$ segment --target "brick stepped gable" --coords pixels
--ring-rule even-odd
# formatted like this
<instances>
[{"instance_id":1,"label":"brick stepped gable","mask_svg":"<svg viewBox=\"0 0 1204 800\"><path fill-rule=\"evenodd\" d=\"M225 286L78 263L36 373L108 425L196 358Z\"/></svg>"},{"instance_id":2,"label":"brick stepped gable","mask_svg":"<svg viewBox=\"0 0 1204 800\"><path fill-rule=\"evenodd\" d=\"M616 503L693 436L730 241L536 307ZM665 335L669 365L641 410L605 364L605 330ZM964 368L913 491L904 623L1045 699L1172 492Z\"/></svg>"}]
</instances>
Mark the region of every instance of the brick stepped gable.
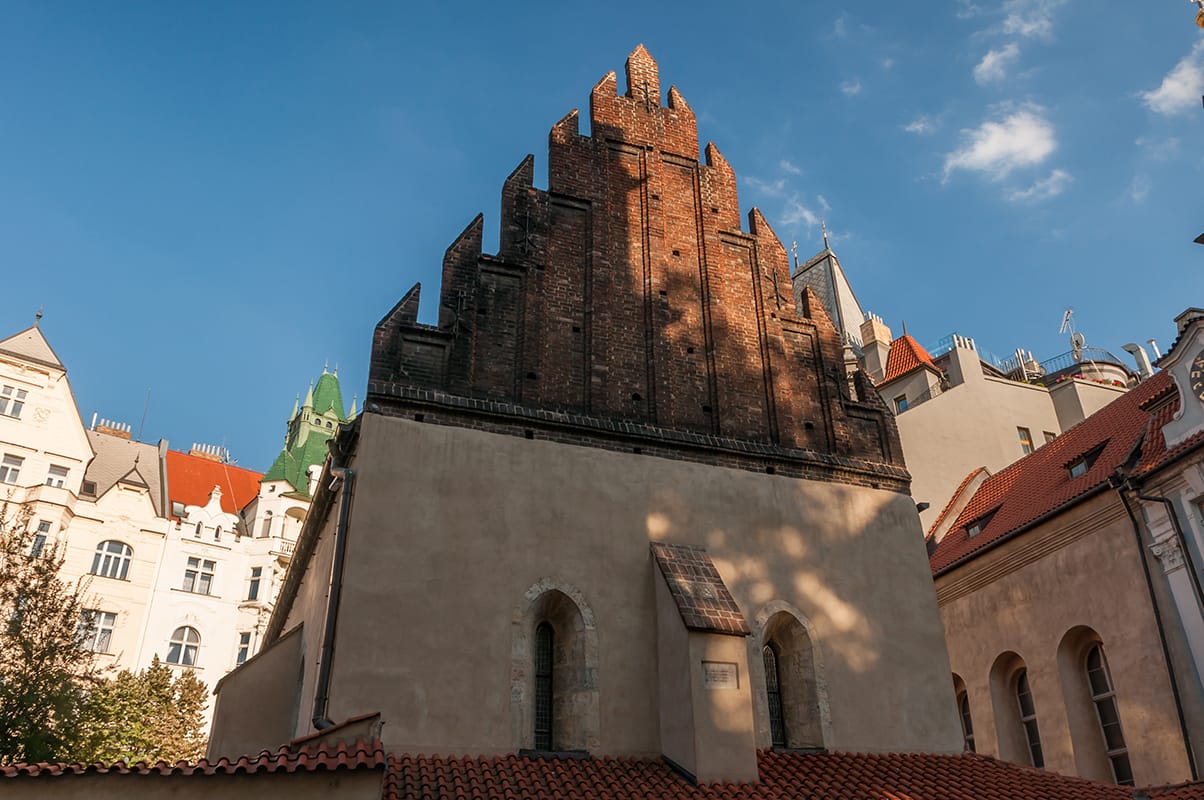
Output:
<instances>
[{"instance_id":1,"label":"brick stepped gable","mask_svg":"<svg viewBox=\"0 0 1204 800\"><path fill-rule=\"evenodd\" d=\"M416 285L376 327L370 368L369 399L385 413L412 413L418 404L431 406L425 420L505 430L501 417L525 416L524 429L540 428L540 436L616 448L614 435L652 440L656 454L690 458L684 451L719 447L734 457L708 461L749 468L778 464L782 473L817 475L903 489L907 481L893 418L863 375L854 375L852 400L838 333L814 294L806 290L795 309L785 248L756 208L749 214L749 232L741 231L735 172L712 143L700 164L696 116L674 86L662 107L657 64L641 44L627 59L627 94L619 97L615 72L608 73L590 93L591 136L579 135L576 109L550 131L548 191L533 188L534 157L527 156L503 184L499 254L482 254L483 217L478 214L444 256L438 327L417 324L420 287ZM588 441L562 428L593 428ZM546 423L555 423L562 433L552 436Z\"/></svg>"}]
</instances>

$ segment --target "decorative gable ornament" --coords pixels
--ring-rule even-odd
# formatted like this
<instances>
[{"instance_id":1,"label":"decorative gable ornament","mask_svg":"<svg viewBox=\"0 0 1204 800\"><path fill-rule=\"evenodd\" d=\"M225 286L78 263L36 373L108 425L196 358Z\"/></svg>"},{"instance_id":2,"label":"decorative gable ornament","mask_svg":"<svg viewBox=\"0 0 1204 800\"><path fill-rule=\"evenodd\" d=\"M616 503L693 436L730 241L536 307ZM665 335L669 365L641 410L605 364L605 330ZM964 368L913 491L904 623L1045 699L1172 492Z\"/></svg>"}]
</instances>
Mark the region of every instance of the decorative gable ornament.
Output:
<instances>
[{"instance_id":1,"label":"decorative gable ornament","mask_svg":"<svg viewBox=\"0 0 1204 800\"><path fill-rule=\"evenodd\" d=\"M1167 448L1174 447L1204 429L1204 309L1189 308L1176 317L1178 336L1170 351L1158 362L1158 366L1171 374L1178 390L1180 399L1179 406L1172 420L1162 428Z\"/></svg>"}]
</instances>

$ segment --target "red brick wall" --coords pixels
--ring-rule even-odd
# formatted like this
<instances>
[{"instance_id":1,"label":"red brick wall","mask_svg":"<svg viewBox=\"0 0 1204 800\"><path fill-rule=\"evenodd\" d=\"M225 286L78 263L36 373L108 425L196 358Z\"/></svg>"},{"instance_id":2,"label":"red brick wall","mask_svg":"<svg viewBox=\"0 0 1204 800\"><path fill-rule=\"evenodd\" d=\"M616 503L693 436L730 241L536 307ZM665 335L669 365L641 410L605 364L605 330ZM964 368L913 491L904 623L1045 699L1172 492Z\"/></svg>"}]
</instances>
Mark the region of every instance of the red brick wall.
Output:
<instances>
[{"instance_id":1,"label":"red brick wall","mask_svg":"<svg viewBox=\"0 0 1204 800\"><path fill-rule=\"evenodd\" d=\"M529 155L503 184L498 255L482 255L482 218L476 218L446 252L437 329L416 324L416 291L377 326L370 379L373 385L400 383L442 389L458 395L504 400L532 408L560 410L690 432L901 465L894 420L866 381L859 401L850 399L839 335L818 302L805 295L797 309L792 297L787 252L764 218L755 209L741 231L735 172L712 143L700 164L696 117L675 87L662 105L657 64L641 45L627 59L627 93L618 95L616 73L609 73L591 90L591 136L580 136L575 110L554 126L549 137L548 192L533 188L534 162Z\"/></svg>"}]
</instances>

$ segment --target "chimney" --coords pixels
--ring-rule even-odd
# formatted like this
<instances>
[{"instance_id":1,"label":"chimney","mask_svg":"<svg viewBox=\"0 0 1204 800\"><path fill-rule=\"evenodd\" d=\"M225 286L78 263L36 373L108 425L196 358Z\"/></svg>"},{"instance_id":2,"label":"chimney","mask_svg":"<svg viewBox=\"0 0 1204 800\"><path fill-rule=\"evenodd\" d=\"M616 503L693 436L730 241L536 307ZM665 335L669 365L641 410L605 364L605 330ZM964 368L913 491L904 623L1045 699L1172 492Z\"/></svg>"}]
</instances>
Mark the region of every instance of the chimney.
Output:
<instances>
[{"instance_id":1,"label":"chimney","mask_svg":"<svg viewBox=\"0 0 1204 800\"><path fill-rule=\"evenodd\" d=\"M865 321L861 324L860 331L864 356L864 368L869 377L876 383L881 381L884 374L892 339L891 330L886 326L881 317L867 312Z\"/></svg>"},{"instance_id":2,"label":"chimney","mask_svg":"<svg viewBox=\"0 0 1204 800\"><path fill-rule=\"evenodd\" d=\"M229 463L228 451L224 447L213 445L194 443L188 454L194 456L220 463Z\"/></svg>"},{"instance_id":3,"label":"chimney","mask_svg":"<svg viewBox=\"0 0 1204 800\"><path fill-rule=\"evenodd\" d=\"M99 418L94 424L92 429L97 432L102 433L122 439L127 440L132 440L131 426L129 424L118 422L103 418Z\"/></svg>"}]
</instances>

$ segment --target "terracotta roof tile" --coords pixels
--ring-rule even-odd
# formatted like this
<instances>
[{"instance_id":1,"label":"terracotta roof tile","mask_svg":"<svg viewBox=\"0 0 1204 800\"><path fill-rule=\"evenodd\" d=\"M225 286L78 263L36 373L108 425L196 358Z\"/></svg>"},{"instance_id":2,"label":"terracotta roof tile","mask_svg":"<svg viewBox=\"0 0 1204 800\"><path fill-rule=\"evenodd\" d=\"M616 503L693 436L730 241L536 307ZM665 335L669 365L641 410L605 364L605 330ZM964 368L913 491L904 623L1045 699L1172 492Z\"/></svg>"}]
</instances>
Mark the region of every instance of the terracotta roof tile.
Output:
<instances>
[{"instance_id":1,"label":"terracotta roof tile","mask_svg":"<svg viewBox=\"0 0 1204 800\"><path fill-rule=\"evenodd\" d=\"M190 505L205 506L215 485L222 490L221 507L226 513L237 513L258 495L262 474L251 470L176 451L168 451L166 455L166 469L170 502L181 502L186 506Z\"/></svg>"},{"instance_id":2,"label":"terracotta roof tile","mask_svg":"<svg viewBox=\"0 0 1204 800\"><path fill-rule=\"evenodd\" d=\"M295 751L262 752L259 756L192 764L38 765L0 766L0 778L43 780L59 775L111 772L161 776L320 771L386 768L381 795L384 800L453 800L520 800L524 798L591 800L720 800L736 798L747 800L846 800L1132 800L1133 789L1061 775L972 754L955 755L762 752L758 754L760 781L754 785L695 784L658 759L530 756L474 757L444 757L436 755L385 755L378 740ZM1200 797L1201 783L1141 790L1153 800L1183 800Z\"/></svg>"},{"instance_id":3,"label":"terracotta roof tile","mask_svg":"<svg viewBox=\"0 0 1204 800\"><path fill-rule=\"evenodd\" d=\"M985 467L977 467L967 474L930 527L928 533L930 536L943 523L953 507L955 506L961 494L971 482L975 478L981 473L987 470Z\"/></svg>"},{"instance_id":4,"label":"terracotta roof tile","mask_svg":"<svg viewBox=\"0 0 1204 800\"><path fill-rule=\"evenodd\" d=\"M651 548L656 562L674 600L682 620L689 630L735 635L749 635L751 631L741 611L704 548L688 545L653 542Z\"/></svg>"},{"instance_id":5,"label":"terracotta roof tile","mask_svg":"<svg viewBox=\"0 0 1204 800\"><path fill-rule=\"evenodd\" d=\"M929 353L912 337L908 334L903 334L891 343L883 378L881 383L887 383L905 375L922 366L927 366L935 370L938 369Z\"/></svg>"},{"instance_id":6,"label":"terracotta roof tile","mask_svg":"<svg viewBox=\"0 0 1204 800\"><path fill-rule=\"evenodd\" d=\"M1170 375L1161 371L1057 438L985 480L930 556L930 566L936 575L967 560L1039 520L1107 487L1108 478L1137 452L1136 465L1131 473L1136 477L1147 475L1189 449L1204 443L1204 433L1168 451L1161 430L1177 406L1177 393ZM1077 459L1095 455L1086 473L1072 478L1068 469ZM967 527L980 520L985 520L982 530L973 537L967 536Z\"/></svg>"}]
</instances>

